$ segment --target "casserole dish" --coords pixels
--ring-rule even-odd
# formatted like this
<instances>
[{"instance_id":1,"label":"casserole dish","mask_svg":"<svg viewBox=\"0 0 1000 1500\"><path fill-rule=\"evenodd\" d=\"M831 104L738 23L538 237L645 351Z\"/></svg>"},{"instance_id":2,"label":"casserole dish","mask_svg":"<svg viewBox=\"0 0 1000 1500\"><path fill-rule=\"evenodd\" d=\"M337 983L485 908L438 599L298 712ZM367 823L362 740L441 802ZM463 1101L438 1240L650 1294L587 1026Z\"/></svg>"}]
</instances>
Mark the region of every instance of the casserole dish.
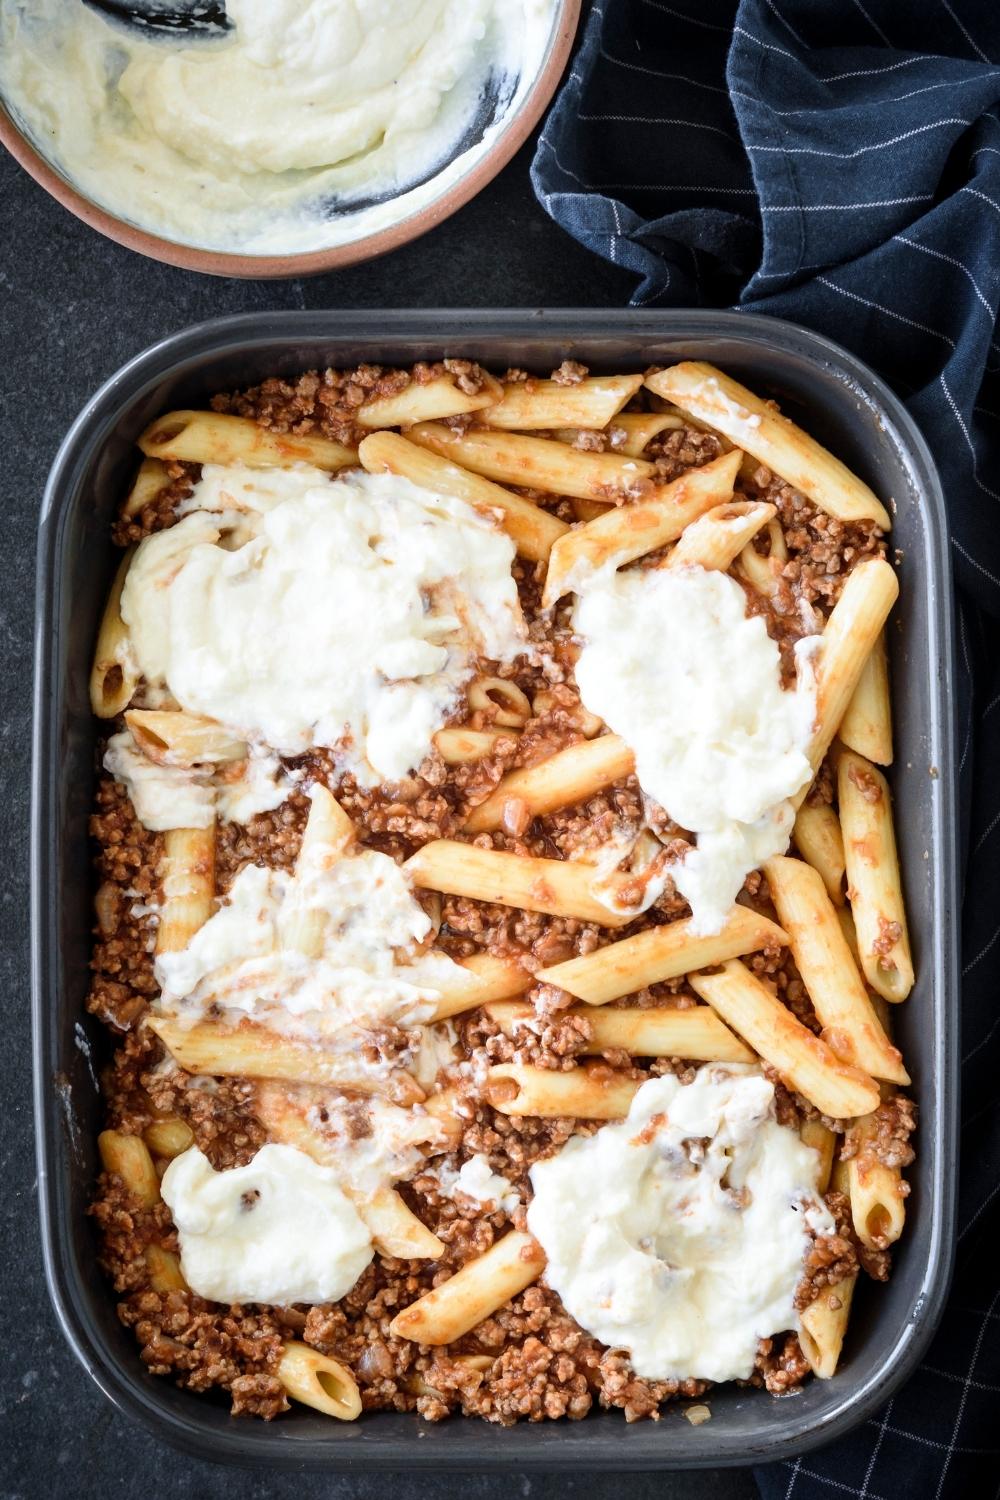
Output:
<instances>
[{"instance_id":1,"label":"casserole dish","mask_svg":"<svg viewBox=\"0 0 1000 1500\"><path fill-rule=\"evenodd\" d=\"M957 1085L957 900L950 680L953 644L943 499L931 457L905 411L876 377L833 344L788 324L721 312L274 314L223 319L190 329L141 354L107 383L75 422L52 468L41 520L36 650L33 911L36 1111L43 1238L49 1286L60 1321L79 1358L112 1400L188 1450L210 1458L287 1467L650 1469L771 1461L816 1446L869 1416L914 1367L935 1328L947 1289L953 1238ZM191 1396L144 1373L115 1314L113 1294L95 1273L93 1239L85 1213L95 1173L101 1028L83 1016L92 918L87 819L91 804L95 729L86 693L92 645L112 568L107 522L130 477L134 439L153 417L171 408L202 405L213 392L316 366L370 360L403 364L444 354L545 370L571 357L599 371L689 358L709 360L772 397L861 475L892 508L903 586L890 642L898 718L895 778L901 859L919 977L912 999L899 1018L899 1042L914 1065L914 1092L921 1110L918 1160L910 1174L912 1231L887 1288L859 1300L842 1369L832 1381L812 1383L792 1401L771 1401L756 1391L733 1388L710 1393L712 1421L695 1428L669 1409L662 1422L627 1426L612 1412L579 1422L502 1430L455 1420L432 1427L411 1416L378 1414L348 1427L300 1410L271 1428L234 1422L223 1405Z\"/></svg>"}]
</instances>

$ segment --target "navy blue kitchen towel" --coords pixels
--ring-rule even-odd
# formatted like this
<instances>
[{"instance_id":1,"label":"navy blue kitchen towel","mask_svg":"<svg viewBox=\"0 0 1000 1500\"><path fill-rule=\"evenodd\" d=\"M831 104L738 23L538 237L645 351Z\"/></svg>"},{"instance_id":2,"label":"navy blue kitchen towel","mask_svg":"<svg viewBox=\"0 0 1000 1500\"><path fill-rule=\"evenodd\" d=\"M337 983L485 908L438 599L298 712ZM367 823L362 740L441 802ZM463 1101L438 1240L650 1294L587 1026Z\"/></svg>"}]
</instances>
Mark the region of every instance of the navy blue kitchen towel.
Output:
<instances>
[{"instance_id":1,"label":"navy blue kitchen towel","mask_svg":"<svg viewBox=\"0 0 1000 1500\"><path fill-rule=\"evenodd\" d=\"M730 306L788 318L837 339L876 368L902 396L930 442L944 479L958 592L956 705L963 817L963 1130L957 1272L945 1320L917 1374L877 1417L829 1448L756 1473L765 1500L993 1497L1000 1494L1000 827L1000 107L1000 0L595 0L567 82L541 136L531 175L540 202L565 229L590 249L636 274L635 306Z\"/></svg>"}]
</instances>

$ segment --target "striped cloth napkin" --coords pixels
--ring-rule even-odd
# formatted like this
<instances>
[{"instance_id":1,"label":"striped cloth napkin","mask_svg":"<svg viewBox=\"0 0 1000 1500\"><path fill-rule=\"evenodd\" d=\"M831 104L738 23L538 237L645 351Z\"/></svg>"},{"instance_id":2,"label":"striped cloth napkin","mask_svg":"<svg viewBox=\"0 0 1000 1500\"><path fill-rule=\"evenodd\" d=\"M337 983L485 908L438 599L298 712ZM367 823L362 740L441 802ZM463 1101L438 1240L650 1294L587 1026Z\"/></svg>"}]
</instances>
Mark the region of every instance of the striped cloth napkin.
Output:
<instances>
[{"instance_id":1,"label":"striped cloth napkin","mask_svg":"<svg viewBox=\"0 0 1000 1500\"><path fill-rule=\"evenodd\" d=\"M947 1314L920 1370L876 1417L827 1449L756 1471L765 1500L836 1497L990 1500L1000 1494L1000 786L1000 72L1000 0L595 0L566 83L542 133L531 173L536 194L548 213L582 244L636 274L635 306L733 306L798 321L841 342L876 368L900 393L928 439L945 481L957 587L958 675L954 687L963 810L963 1125L957 1267Z\"/></svg>"}]
</instances>

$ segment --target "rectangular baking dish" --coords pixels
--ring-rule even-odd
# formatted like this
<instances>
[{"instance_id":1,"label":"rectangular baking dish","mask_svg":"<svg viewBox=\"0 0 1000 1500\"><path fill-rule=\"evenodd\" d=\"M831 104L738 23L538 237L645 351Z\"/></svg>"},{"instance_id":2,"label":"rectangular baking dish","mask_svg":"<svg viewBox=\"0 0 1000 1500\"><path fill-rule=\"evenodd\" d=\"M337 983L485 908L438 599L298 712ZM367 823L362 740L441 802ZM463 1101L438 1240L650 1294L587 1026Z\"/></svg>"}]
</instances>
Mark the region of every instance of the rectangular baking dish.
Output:
<instances>
[{"instance_id":1,"label":"rectangular baking dish","mask_svg":"<svg viewBox=\"0 0 1000 1500\"><path fill-rule=\"evenodd\" d=\"M956 1178L958 1013L955 785L950 705L952 618L944 503L934 464L918 431L895 397L865 366L824 338L778 320L718 312L279 312L226 318L195 326L150 348L108 381L78 416L55 460L44 497L38 552L32 862L34 1061L40 1209L47 1279L57 1316L78 1358L112 1401L173 1443L204 1458L282 1468L655 1470L776 1460L822 1444L870 1416L915 1367L943 1310L951 1263ZM412 1415L376 1414L341 1425L301 1408L271 1425L231 1419L225 1401L195 1396L144 1372L131 1335L117 1322L114 1294L95 1266L95 1238L85 1211L93 1183L100 1107L95 1075L108 1051L104 1029L83 1013L92 922L92 881L86 824L92 800L95 732L88 701L89 656L114 563L107 528L135 464L134 438L154 415L275 374L367 361L404 364L450 355L472 357L500 370L513 364L545 373L568 357L607 372L690 358L708 359L775 399L853 468L891 505L903 570L901 599L891 629L896 735L897 828L919 980L911 998L894 1016L920 1108L917 1163L911 1171L910 1224L888 1288L862 1287L839 1375L782 1400L754 1390L726 1389L710 1394L711 1421L695 1428L669 1408L660 1422L626 1425L620 1413L594 1413L583 1421L502 1429L459 1417L433 1426Z\"/></svg>"}]
</instances>

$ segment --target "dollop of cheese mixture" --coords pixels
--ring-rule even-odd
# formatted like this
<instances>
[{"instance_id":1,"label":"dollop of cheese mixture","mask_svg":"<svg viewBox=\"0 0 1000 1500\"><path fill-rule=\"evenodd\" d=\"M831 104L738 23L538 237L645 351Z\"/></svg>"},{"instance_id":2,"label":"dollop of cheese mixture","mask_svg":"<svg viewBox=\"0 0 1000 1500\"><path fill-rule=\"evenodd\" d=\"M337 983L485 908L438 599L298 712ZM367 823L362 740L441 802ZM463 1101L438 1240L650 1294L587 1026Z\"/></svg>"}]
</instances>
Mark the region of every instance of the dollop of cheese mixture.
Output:
<instances>
[{"instance_id":1,"label":"dollop of cheese mixture","mask_svg":"<svg viewBox=\"0 0 1000 1500\"><path fill-rule=\"evenodd\" d=\"M159 1007L194 1022L211 1008L265 1022L274 1029L322 1037L328 1049L338 1046L350 1055L358 1046L359 1032L389 1021L408 1026L429 1020L441 991L435 986L462 976L460 968L442 952L416 952L431 930L431 920L414 896L405 872L386 854L361 848L342 854L319 842L300 861L294 874L249 864L235 877L227 901L192 937L184 949L158 954L154 969L161 988ZM301 951L295 944L305 922L320 933L315 956ZM361 1069L359 1057L350 1066Z\"/></svg>"},{"instance_id":2,"label":"dollop of cheese mixture","mask_svg":"<svg viewBox=\"0 0 1000 1500\"><path fill-rule=\"evenodd\" d=\"M24 128L60 170L95 201L131 222L182 243L254 254L278 254L322 248L383 229L416 210L471 169L489 147L535 79L552 34L554 0L288 0L226 0L230 29L216 38L161 34L113 22L77 0L0 0L0 91Z\"/></svg>"},{"instance_id":3,"label":"dollop of cheese mixture","mask_svg":"<svg viewBox=\"0 0 1000 1500\"><path fill-rule=\"evenodd\" d=\"M315 746L341 746L343 764L365 785L401 778L421 763L471 677L477 655L508 663L524 649L525 630L511 569L516 551L509 537L466 503L418 487L403 478L352 471L334 480L307 466L273 471L264 482L258 470L206 468L185 515L174 525L141 541L130 568L120 603L138 667L152 687L166 687L184 710L216 719L250 742L264 743L279 754L295 755Z\"/></svg>"},{"instance_id":4,"label":"dollop of cheese mixture","mask_svg":"<svg viewBox=\"0 0 1000 1500\"><path fill-rule=\"evenodd\" d=\"M686 1086L670 1075L652 1079L640 1087L625 1121L604 1126L590 1137L573 1137L555 1157L535 1164L530 1173L534 1196L527 1213L528 1227L548 1256L546 1277L580 1325L607 1345L627 1350L638 1377L659 1380L691 1378L719 1381L750 1377L759 1339L799 1326L794 1300L811 1234L831 1234L834 1221L816 1191L818 1156L794 1131L776 1123L773 1087L754 1065L708 1064Z\"/></svg>"},{"instance_id":5,"label":"dollop of cheese mixture","mask_svg":"<svg viewBox=\"0 0 1000 1500\"><path fill-rule=\"evenodd\" d=\"M575 671L583 703L633 748L640 785L682 828L697 835L697 847L669 871L691 907L696 931L719 931L748 872L787 847L795 815L789 800L812 776L806 753L816 714L815 686L810 664L819 637L807 637L796 645L797 679L793 690L782 689L779 651L760 617L747 617L745 595L739 584L723 572L689 567L672 569L601 570L582 585L572 622L583 643Z\"/></svg>"},{"instance_id":6,"label":"dollop of cheese mixture","mask_svg":"<svg viewBox=\"0 0 1000 1500\"><path fill-rule=\"evenodd\" d=\"M196 1294L222 1303L253 1302L283 1306L339 1300L349 1292L374 1256L370 1234L353 1203L343 1191L334 1172L293 1147L267 1143L246 1166L216 1172L202 1151L192 1147L170 1163L162 1180L162 1195L177 1226L184 1276Z\"/></svg>"}]
</instances>

